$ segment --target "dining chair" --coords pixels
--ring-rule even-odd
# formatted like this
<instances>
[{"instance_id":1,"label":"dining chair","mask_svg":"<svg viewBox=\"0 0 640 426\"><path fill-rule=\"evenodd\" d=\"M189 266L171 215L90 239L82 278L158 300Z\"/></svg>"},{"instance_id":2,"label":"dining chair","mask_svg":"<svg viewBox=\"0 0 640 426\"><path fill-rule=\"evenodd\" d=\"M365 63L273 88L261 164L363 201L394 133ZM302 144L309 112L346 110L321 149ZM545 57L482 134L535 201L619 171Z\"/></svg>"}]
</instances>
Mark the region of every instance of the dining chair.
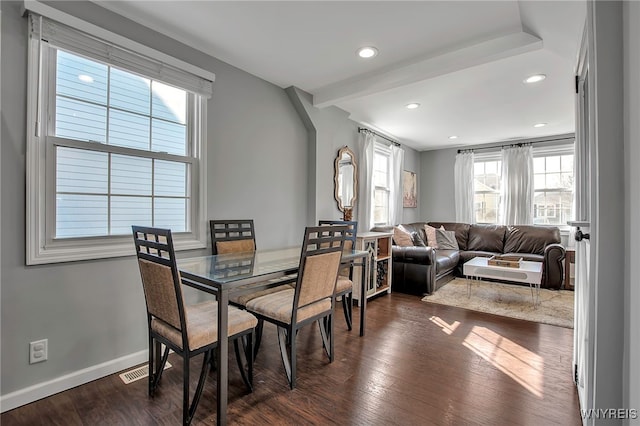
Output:
<instances>
[{"instance_id":1,"label":"dining chair","mask_svg":"<svg viewBox=\"0 0 640 426\"><path fill-rule=\"evenodd\" d=\"M353 296L353 267L341 268L336 285L336 301L339 297L341 299L345 320L347 324L348 330L352 330L352 318ZM348 251L355 249L357 232L357 221L325 220L320 220L318 225L344 225L348 226L345 238L344 250Z\"/></svg>"},{"instance_id":2,"label":"dining chair","mask_svg":"<svg viewBox=\"0 0 640 426\"><path fill-rule=\"evenodd\" d=\"M251 219L235 219L233 220L210 220L210 228L212 243L212 253L213 255L255 251L257 246L256 243L254 221ZM238 307L245 308L247 303L253 299L265 295L292 288L291 282L295 282L295 277L284 277L280 285L260 290L230 296L229 302ZM264 322L259 319L254 344L254 358L257 354L261 343Z\"/></svg>"},{"instance_id":3,"label":"dining chair","mask_svg":"<svg viewBox=\"0 0 640 426\"><path fill-rule=\"evenodd\" d=\"M255 251L256 247L254 221L250 219L246 220L210 220L210 228L212 244L212 254L215 255L219 254Z\"/></svg>"},{"instance_id":4,"label":"dining chair","mask_svg":"<svg viewBox=\"0 0 640 426\"><path fill-rule=\"evenodd\" d=\"M334 359L333 322L332 317L335 304L334 293L343 250L347 226L319 226L305 228L296 284L295 288L259 297L248 302L246 308L260 319L277 325L279 346L284 367L291 389L295 389L296 377L296 338L299 329L316 321L319 326L324 349L332 363Z\"/></svg>"},{"instance_id":5,"label":"dining chair","mask_svg":"<svg viewBox=\"0 0 640 426\"><path fill-rule=\"evenodd\" d=\"M133 235L146 304L149 345L149 396L153 397L163 372L170 349L183 358L183 424L189 424L192 420L203 390L213 352L217 346L217 325L218 305L216 301L208 301L190 305L184 304L180 275L177 267L171 231L166 229L132 226ZM246 311L229 306L228 331L229 339L234 342L237 360L243 380L251 392L253 377L253 351L251 346L253 341L254 330L258 322L255 316ZM189 384L190 360L198 354L203 354L203 362L197 386L191 404L189 404ZM239 339L246 336L248 350L241 356L238 343ZM246 372L244 365L243 356L246 362ZM166 347L161 351L161 344Z\"/></svg>"}]
</instances>

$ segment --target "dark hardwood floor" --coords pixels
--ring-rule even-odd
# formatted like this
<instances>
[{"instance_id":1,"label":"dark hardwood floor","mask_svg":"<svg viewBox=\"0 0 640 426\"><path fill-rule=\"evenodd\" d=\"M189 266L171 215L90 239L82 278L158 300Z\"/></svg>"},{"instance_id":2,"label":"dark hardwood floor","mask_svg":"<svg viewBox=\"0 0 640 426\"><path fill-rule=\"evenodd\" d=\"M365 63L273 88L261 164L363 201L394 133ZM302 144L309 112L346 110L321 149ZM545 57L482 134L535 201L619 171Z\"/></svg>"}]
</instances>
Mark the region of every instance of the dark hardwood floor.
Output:
<instances>
[{"instance_id":1,"label":"dark hardwood floor","mask_svg":"<svg viewBox=\"0 0 640 426\"><path fill-rule=\"evenodd\" d=\"M247 393L231 354L228 420L230 424L260 425L265 424L292 425L312 424L369 425L581 425L576 389L572 382L572 330L422 302L419 297L393 293L372 300L368 306L366 337L360 338L357 329L347 332L341 310L336 315L336 359L331 365L324 354L317 326L305 328L298 336L298 382L295 390L289 390L281 361L274 327L266 324L263 343L255 365L254 393ZM147 378L125 386L116 374L1 414L1 425L176 425L181 423L181 387L182 373L179 358L172 358L173 367L165 371L160 388L154 399L147 398ZM215 376L211 373L194 419L194 425L215 424ZM200 358L191 368L194 389Z\"/></svg>"}]
</instances>

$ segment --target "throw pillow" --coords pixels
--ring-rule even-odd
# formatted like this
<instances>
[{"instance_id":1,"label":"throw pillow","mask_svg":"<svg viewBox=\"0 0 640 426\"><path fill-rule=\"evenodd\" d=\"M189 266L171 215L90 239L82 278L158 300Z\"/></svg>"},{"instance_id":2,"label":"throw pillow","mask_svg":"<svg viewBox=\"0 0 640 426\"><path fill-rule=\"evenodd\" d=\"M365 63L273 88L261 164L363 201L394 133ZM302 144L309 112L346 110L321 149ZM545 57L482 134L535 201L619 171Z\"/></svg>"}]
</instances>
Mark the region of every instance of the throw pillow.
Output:
<instances>
[{"instance_id":1,"label":"throw pillow","mask_svg":"<svg viewBox=\"0 0 640 426\"><path fill-rule=\"evenodd\" d=\"M428 225L424 226L427 238L426 245L435 249L439 248L438 246L438 242L436 236L436 228L433 227Z\"/></svg>"},{"instance_id":2,"label":"throw pillow","mask_svg":"<svg viewBox=\"0 0 640 426\"><path fill-rule=\"evenodd\" d=\"M414 246L414 244L410 233L404 229L401 225L394 227L393 232L393 238L396 245L403 247Z\"/></svg>"},{"instance_id":3,"label":"throw pillow","mask_svg":"<svg viewBox=\"0 0 640 426\"><path fill-rule=\"evenodd\" d=\"M455 235L455 231L448 231L441 229L436 229L436 238L438 242L439 249L458 250L459 248Z\"/></svg>"},{"instance_id":4,"label":"throw pillow","mask_svg":"<svg viewBox=\"0 0 640 426\"><path fill-rule=\"evenodd\" d=\"M414 246L426 247L426 245L425 243L418 232L413 232L412 231L411 236Z\"/></svg>"}]
</instances>

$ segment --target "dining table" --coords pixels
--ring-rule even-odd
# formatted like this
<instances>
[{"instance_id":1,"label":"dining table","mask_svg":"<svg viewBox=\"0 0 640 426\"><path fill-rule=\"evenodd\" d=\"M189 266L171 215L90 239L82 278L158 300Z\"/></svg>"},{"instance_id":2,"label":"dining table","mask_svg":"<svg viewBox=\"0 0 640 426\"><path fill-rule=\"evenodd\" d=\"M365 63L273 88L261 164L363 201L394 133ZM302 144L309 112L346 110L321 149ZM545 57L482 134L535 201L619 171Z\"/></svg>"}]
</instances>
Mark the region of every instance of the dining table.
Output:
<instances>
[{"instance_id":1,"label":"dining table","mask_svg":"<svg viewBox=\"0 0 640 426\"><path fill-rule=\"evenodd\" d=\"M215 295L218 303L218 317L216 358L217 362L217 425L227 424L229 347L228 336L228 309L230 296L243 294L295 281L300 261L301 247L291 247L282 249L260 250L248 252L222 254L180 259L178 261L178 267L184 285ZM360 266L361 277L360 282L361 286L360 295L366 294L367 273L371 264L371 255L370 251L354 250L344 250L341 262L344 266ZM360 336L364 336L366 321L366 296L359 301L360 315Z\"/></svg>"}]
</instances>

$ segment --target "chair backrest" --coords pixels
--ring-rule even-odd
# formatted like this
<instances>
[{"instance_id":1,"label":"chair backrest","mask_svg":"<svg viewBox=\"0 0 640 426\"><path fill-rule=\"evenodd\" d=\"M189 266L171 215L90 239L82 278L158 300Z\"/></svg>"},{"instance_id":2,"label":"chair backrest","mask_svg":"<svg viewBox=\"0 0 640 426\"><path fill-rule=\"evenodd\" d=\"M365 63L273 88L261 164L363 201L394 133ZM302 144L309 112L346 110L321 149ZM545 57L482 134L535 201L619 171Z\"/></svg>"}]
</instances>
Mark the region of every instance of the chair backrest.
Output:
<instances>
[{"instance_id":1,"label":"chair backrest","mask_svg":"<svg viewBox=\"0 0 640 426\"><path fill-rule=\"evenodd\" d=\"M345 236L345 241L344 250L353 250L356 245L357 227L358 221L330 220L319 220L319 225L344 225L348 226Z\"/></svg>"},{"instance_id":2,"label":"chair backrest","mask_svg":"<svg viewBox=\"0 0 640 426\"><path fill-rule=\"evenodd\" d=\"M301 254L294 299L293 314L292 322L296 320L297 311L324 299L333 298L346 234L348 226L319 226L305 228L305 234Z\"/></svg>"},{"instance_id":3,"label":"chair backrest","mask_svg":"<svg viewBox=\"0 0 640 426\"><path fill-rule=\"evenodd\" d=\"M212 255L229 253L233 253L251 251L255 251L256 247L255 239L254 222L250 219L245 220L210 220L210 227L212 243Z\"/></svg>"},{"instance_id":4,"label":"chair backrest","mask_svg":"<svg viewBox=\"0 0 640 426\"><path fill-rule=\"evenodd\" d=\"M168 324L181 332L184 330L183 337L186 337L185 322L185 316L180 279L176 263L175 254L170 230L146 227L132 226L133 235L148 313L149 321L154 317Z\"/></svg>"}]
</instances>

